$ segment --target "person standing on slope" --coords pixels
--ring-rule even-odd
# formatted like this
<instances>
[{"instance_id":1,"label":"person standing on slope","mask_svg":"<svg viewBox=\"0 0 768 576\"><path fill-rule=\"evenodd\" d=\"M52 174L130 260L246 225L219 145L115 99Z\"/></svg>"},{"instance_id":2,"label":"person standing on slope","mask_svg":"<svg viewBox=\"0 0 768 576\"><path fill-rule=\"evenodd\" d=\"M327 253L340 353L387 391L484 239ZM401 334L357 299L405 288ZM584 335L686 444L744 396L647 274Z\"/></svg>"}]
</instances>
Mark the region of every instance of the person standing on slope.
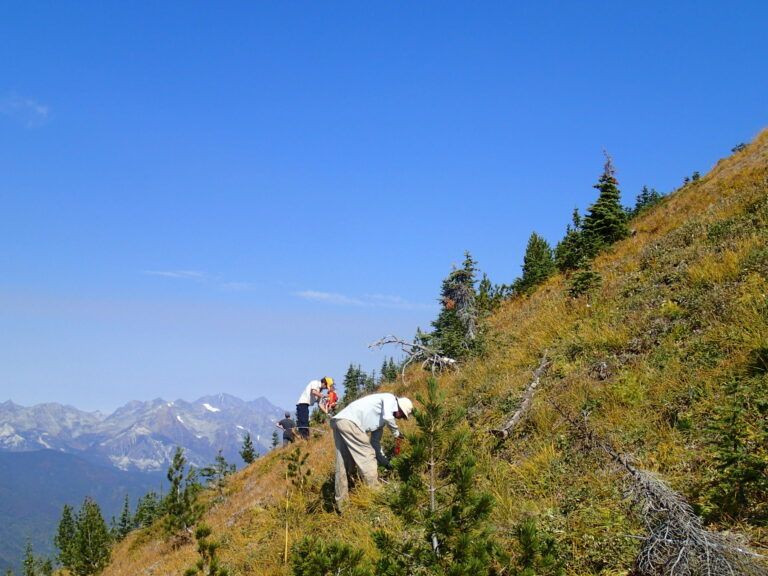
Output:
<instances>
[{"instance_id":1,"label":"person standing on slope","mask_svg":"<svg viewBox=\"0 0 768 576\"><path fill-rule=\"evenodd\" d=\"M352 402L331 419L331 427L333 431L336 454L335 477L335 499L338 507L348 495L348 476L352 474L356 467L366 485L373 487L378 486L377 452L381 451L380 446L374 447L367 433L372 433L378 445L385 426L389 427L396 439L401 435L396 420L408 418L413 410L412 401L405 397L398 397L390 393L376 393L361 398Z\"/></svg>"},{"instance_id":2,"label":"person standing on slope","mask_svg":"<svg viewBox=\"0 0 768 576\"><path fill-rule=\"evenodd\" d=\"M334 380L330 377L326 376L319 380L313 380L309 382L296 404L297 429L299 434L305 439L309 439L309 408L320 400L323 390L327 390L329 386L333 386Z\"/></svg>"}]
</instances>

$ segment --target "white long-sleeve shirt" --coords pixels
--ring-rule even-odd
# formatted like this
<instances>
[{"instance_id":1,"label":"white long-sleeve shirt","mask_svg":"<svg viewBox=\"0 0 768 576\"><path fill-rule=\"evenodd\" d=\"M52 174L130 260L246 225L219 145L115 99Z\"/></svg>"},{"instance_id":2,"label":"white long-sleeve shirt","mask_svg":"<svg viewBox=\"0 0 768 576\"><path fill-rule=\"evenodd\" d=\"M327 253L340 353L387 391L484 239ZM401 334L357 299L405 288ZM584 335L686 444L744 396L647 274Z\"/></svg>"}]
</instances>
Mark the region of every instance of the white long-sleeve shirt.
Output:
<instances>
[{"instance_id":1,"label":"white long-sleeve shirt","mask_svg":"<svg viewBox=\"0 0 768 576\"><path fill-rule=\"evenodd\" d=\"M390 393L376 393L361 398L352 402L332 418L338 420L345 419L354 423L365 432L372 432L382 428L386 425L390 428L394 436L398 437L400 433L394 415L399 410L396 396Z\"/></svg>"}]
</instances>

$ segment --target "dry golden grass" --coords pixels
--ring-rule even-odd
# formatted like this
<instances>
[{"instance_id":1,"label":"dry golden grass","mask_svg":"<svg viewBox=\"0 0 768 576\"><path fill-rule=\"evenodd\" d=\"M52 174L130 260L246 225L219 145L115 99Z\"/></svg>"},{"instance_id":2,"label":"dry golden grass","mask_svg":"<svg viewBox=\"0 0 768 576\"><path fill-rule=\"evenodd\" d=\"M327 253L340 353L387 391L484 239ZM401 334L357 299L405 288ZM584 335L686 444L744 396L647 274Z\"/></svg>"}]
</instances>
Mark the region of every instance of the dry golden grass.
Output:
<instances>
[{"instance_id":1,"label":"dry golden grass","mask_svg":"<svg viewBox=\"0 0 768 576\"><path fill-rule=\"evenodd\" d=\"M567 297L568 278L554 277L529 297L507 301L487 322L487 353L456 372L439 376L450 403L466 408L474 431L472 442L481 473L480 484L495 496L494 520L499 538L514 550L513 528L521 519L534 515L543 529L556 536L569 574L626 575L636 549L640 523L621 495L621 483L599 455L585 451L554 406L579 419L587 413L590 426L622 452L632 454L639 466L660 472L677 490L693 494L704 478L708 464L703 428L723 394L721 380L742 365L751 350L768 342L768 281L760 272L744 273L745 257L766 245L765 229L707 244L706 233L710 225L743 215L749 206L768 196L768 132L762 132L747 149L721 161L701 180L683 187L631 223L637 233L598 257L593 265L604 281L595 293L576 299ZM224 501L213 506L204 518L222 545L220 556L233 574L287 575L291 570L283 563L286 488L284 450L279 448L231 478ZM387 505L387 491L356 490L343 516L322 509L322 485L331 479L333 464L332 438L326 433L306 444L313 478L305 500L293 496L288 514L290 542L309 534L343 541L376 556L370 533L379 526L399 526ZM132 535L117 547L106 576L181 574L196 558L193 544L173 550L157 532ZM501 444L487 432L502 425L515 410L545 351L551 362L528 415L509 440ZM428 374L415 368L391 390L414 397L424 392ZM735 525L756 543L768 547L768 534L755 526Z\"/></svg>"}]
</instances>

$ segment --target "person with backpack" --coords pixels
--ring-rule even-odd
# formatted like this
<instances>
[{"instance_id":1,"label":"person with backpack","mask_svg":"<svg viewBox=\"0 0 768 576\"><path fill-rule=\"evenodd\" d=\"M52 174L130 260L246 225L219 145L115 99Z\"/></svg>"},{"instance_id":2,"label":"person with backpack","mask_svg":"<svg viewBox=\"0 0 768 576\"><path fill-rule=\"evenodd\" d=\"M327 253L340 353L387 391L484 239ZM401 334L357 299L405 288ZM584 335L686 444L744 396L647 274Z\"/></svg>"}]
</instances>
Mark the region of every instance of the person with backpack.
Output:
<instances>
[{"instance_id":1,"label":"person with backpack","mask_svg":"<svg viewBox=\"0 0 768 576\"><path fill-rule=\"evenodd\" d=\"M407 397L398 397L390 393L374 393L353 401L332 418L330 424L333 431L336 454L335 477L335 500L339 508L348 495L349 477L357 469L366 485L373 487L379 485L377 461L377 450L372 444L369 433L373 434L378 445L384 427L389 427L396 439L401 436L396 419L408 419L413 410L413 403Z\"/></svg>"}]
</instances>

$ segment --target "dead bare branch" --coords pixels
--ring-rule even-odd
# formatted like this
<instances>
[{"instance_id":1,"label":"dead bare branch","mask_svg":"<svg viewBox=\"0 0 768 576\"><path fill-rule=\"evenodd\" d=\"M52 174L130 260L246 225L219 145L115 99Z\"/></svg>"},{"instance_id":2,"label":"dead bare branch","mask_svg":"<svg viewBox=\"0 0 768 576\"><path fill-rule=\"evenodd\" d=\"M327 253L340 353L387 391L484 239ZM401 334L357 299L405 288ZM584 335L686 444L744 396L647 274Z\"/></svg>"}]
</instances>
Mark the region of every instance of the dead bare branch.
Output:
<instances>
[{"instance_id":1,"label":"dead bare branch","mask_svg":"<svg viewBox=\"0 0 768 576\"><path fill-rule=\"evenodd\" d=\"M545 350L540 363L537 369L533 371L533 379L528 385L524 394L522 402L520 406L510 419L500 429L493 429L488 432L503 440L507 439L530 408L534 394L540 382L540 378L551 363L547 359L547 351Z\"/></svg>"},{"instance_id":2,"label":"dead bare branch","mask_svg":"<svg viewBox=\"0 0 768 576\"><path fill-rule=\"evenodd\" d=\"M637 557L634 573L640 576L733 576L737 575L756 576L768 576L765 557L754 552L736 534L726 534L707 530L683 496L676 492L656 474L638 468L630 463L629 457L613 448L608 440L599 437L588 425L588 413L583 413L583 421L577 421L552 401L556 410L579 434L582 440L588 447L603 451L623 474L627 483L626 492L635 504L648 533Z\"/></svg>"},{"instance_id":3,"label":"dead bare branch","mask_svg":"<svg viewBox=\"0 0 768 576\"><path fill-rule=\"evenodd\" d=\"M406 354L407 358L402 367L401 376L404 383L405 381L405 370L413 361L421 362L423 368L430 368L433 375L437 372L450 369L455 369L458 365L456 360L444 355L439 351L415 342L410 342L397 337L393 335L389 335L369 345L369 349L379 348L391 344L400 346L401 350Z\"/></svg>"}]
</instances>

